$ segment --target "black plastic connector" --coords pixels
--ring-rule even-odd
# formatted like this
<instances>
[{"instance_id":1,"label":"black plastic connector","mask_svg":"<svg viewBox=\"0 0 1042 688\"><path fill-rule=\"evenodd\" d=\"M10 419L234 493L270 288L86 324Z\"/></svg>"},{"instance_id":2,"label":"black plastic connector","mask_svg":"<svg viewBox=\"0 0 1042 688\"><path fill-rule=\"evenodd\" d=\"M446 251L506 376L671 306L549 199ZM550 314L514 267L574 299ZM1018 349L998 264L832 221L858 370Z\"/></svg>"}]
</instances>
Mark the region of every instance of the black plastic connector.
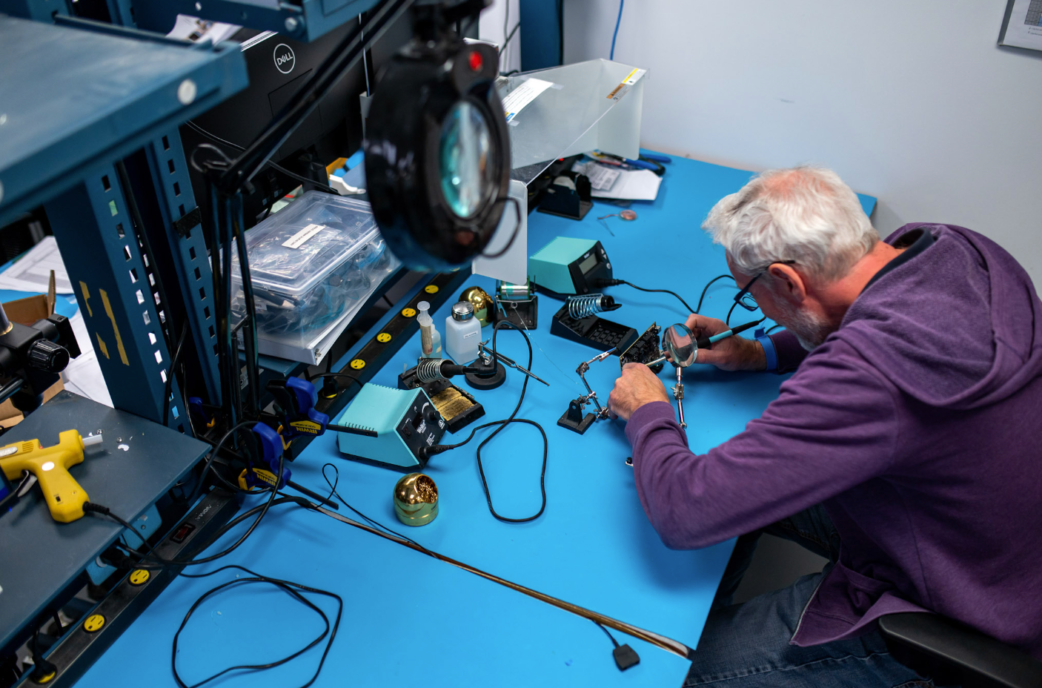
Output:
<instances>
[{"instance_id":1,"label":"black plastic connector","mask_svg":"<svg viewBox=\"0 0 1042 688\"><path fill-rule=\"evenodd\" d=\"M620 671L624 671L640 663L639 655L627 644L624 644L613 648L613 656L617 666Z\"/></svg>"}]
</instances>

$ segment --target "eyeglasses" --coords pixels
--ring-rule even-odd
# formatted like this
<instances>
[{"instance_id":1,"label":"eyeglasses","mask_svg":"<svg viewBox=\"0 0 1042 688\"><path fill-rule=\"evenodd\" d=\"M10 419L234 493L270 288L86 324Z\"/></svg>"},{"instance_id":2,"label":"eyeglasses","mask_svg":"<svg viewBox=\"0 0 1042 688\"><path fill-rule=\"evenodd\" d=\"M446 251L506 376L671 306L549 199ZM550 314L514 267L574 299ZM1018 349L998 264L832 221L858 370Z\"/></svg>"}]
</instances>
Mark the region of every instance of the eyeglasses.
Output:
<instances>
[{"instance_id":1,"label":"eyeglasses","mask_svg":"<svg viewBox=\"0 0 1042 688\"><path fill-rule=\"evenodd\" d=\"M797 261L787 260L785 261L774 261L758 272L734 298L736 303L749 311L756 311L759 307L754 297L749 291L751 287L758 279L769 271L770 267L776 264L794 265Z\"/></svg>"}]
</instances>

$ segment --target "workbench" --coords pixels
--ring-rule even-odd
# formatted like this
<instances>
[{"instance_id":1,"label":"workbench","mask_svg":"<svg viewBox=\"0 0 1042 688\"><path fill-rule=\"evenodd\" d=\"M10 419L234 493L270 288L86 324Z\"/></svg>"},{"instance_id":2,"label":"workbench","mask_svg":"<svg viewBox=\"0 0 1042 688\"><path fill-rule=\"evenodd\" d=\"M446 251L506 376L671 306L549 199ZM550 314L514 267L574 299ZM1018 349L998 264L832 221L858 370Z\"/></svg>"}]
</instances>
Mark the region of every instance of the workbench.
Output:
<instances>
[{"instance_id":1,"label":"workbench","mask_svg":"<svg viewBox=\"0 0 1042 688\"><path fill-rule=\"evenodd\" d=\"M338 467L340 494L363 513L439 552L527 586L696 647L734 541L695 551L669 551L650 526L636 497L623 421L599 421L582 436L555 425L570 401L584 391L574 369L598 351L550 334L551 319L561 303L541 294L532 370L551 386L530 382L520 417L539 421L549 438L545 513L533 523L506 524L491 517L479 479L475 451L486 430L467 446L433 457L425 471L440 487L440 514L431 525L410 529L396 521L390 495L402 473L341 459L333 432L317 438L291 466L294 480L324 495L323 464ZM240 564L262 574L337 592L345 601L343 622L316 686L378 686L420 684L427 686L680 686L689 662L643 642L612 632L640 654L641 664L621 674L614 664L609 639L593 623L322 515L287 506L274 507L252 537L228 558L198 568L209 571L221 564ZM558 235L599 239L607 250L616 276L644 287L676 290L693 306L706 282L727 270L722 247L713 245L699 226L713 203L747 183L751 173L681 158L671 162L655 202L633 204L636 221L606 220L614 236L596 219L621 209L599 202L581 223L535 212L527 219L529 255ZM183 631L176 662L189 685L230 665L271 661L305 646L323 628L320 618L271 587L251 586L206 600ZM175 685L170 669L171 641L190 605L207 590L238 575L231 570L207 579L176 579L82 678L78 685L91 688L140 681L156 688ZM702 453L734 436L776 396L783 377L771 374L738 374L699 368L685 372L689 446ZM513 518L538 511L542 443L535 427L511 424L482 453L496 511ZM673 297L618 286L608 290L623 307L604 316L642 332L655 321L663 328L689 315ZM274 670L219 680L221 686L295 686L310 678L321 656L322 645ZM509 369L505 385L493 391L472 393L487 411L483 422L507 417L516 403L525 377ZM418 334L375 376L374 382L393 387L404 366L414 366L421 347ZM733 302L734 283L723 279L709 288L702 313L723 319ZM586 378L604 401L620 369L615 357L593 365ZM523 365L529 357L520 334L502 329L497 348ZM475 277L467 282L494 293L493 280ZM433 314L442 334L450 302ZM337 607L325 597L313 600L332 616ZM459 442L471 431L469 427L442 442ZM668 365L659 376L669 386L674 372ZM751 314L736 310L734 322L743 323ZM350 350L334 370L351 361ZM863 198L867 212L875 201Z\"/></svg>"}]
</instances>

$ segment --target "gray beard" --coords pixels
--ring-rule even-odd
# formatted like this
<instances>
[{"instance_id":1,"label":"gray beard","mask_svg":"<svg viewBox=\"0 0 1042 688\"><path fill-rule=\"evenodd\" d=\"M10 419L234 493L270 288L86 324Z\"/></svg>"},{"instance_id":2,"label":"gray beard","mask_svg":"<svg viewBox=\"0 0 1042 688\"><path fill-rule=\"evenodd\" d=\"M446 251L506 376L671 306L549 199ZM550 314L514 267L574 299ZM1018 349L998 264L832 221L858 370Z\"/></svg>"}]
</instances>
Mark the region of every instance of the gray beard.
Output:
<instances>
[{"instance_id":1,"label":"gray beard","mask_svg":"<svg viewBox=\"0 0 1042 688\"><path fill-rule=\"evenodd\" d=\"M833 330L824 319L802 310L791 309L786 305L781 307L784 313L777 321L796 336L801 346L809 352L821 345Z\"/></svg>"}]
</instances>

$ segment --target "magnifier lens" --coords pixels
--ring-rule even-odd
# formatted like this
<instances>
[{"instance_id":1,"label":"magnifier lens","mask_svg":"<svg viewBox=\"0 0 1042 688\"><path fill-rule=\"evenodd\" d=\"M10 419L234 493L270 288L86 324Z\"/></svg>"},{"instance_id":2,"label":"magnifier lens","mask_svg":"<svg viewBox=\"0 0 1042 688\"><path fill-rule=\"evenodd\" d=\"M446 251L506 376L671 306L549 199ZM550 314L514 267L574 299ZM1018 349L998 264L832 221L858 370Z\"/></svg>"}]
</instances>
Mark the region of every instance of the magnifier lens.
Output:
<instances>
[{"instance_id":1,"label":"magnifier lens","mask_svg":"<svg viewBox=\"0 0 1042 688\"><path fill-rule=\"evenodd\" d=\"M485 118L477 107L464 99L453 106L442 124L439 156L442 191L449 206L455 214L462 218L469 218L477 213L491 193L492 185L490 177L491 133Z\"/></svg>"},{"instance_id":2,"label":"magnifier lens","mask_svg":"<svg viewBox=\"0 0 1042 688\"><path fill-rule=\"evenodd\" d=\"M686 368L694 363L697 353L697 344L696 339L690 330L686 325L678 323L668 328L663 335L663 347L669 353L671 361L675 367Z\"/></svg>"}]
</instances>

